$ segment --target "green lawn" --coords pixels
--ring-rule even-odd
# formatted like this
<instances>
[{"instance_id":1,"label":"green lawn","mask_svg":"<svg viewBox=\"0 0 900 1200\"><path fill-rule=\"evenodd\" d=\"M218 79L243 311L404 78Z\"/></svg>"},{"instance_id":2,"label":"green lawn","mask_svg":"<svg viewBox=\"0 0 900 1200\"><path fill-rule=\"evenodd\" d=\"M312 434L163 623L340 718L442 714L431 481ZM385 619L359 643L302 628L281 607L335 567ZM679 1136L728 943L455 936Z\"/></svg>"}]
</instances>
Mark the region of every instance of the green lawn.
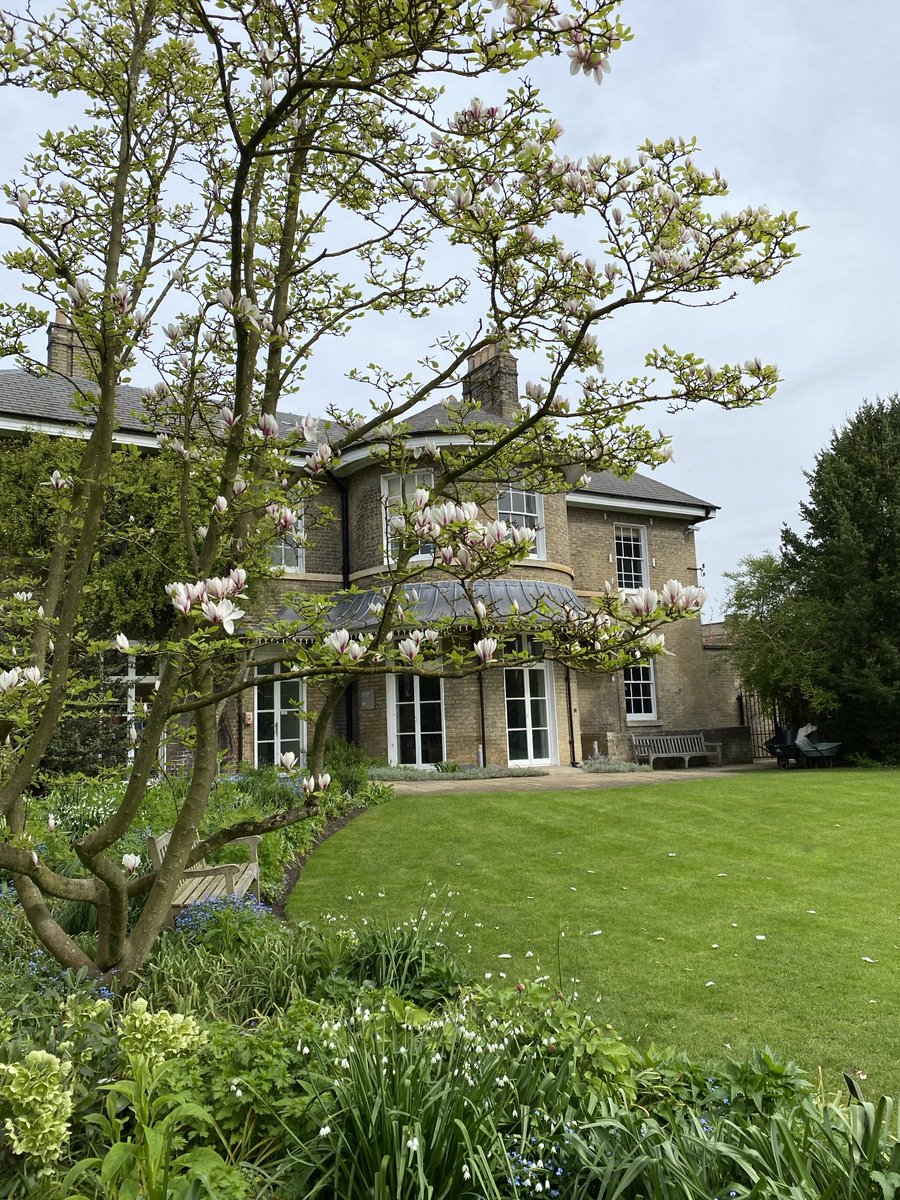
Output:
<instances>
[{"instance_id":1,"label":"green lawn","mask_svg":"<svg viewBox=\"0 0 900 1200\"><path fill-rule=\"evenodd\" d=\"M558 950L565 984L577 974L580 998L589 1004L602 995L599 1009L626 1039L643 1045L652 1040L710 1055L766 1043L812 1072L821 1065L827 1089L838 1090L841 1070L864 1074L863 1091L900 1092L900 771L774 770L729 778L584 791L398 797L358 818L316 850L288 904L289 916L318 920L324 913L361 915L376 909L408 917L432 890L450 889L455 916L450 939L479 971L512 979L559 974ZM428 901L436 912L446 901Z\"/></svg>"}]
</instances>

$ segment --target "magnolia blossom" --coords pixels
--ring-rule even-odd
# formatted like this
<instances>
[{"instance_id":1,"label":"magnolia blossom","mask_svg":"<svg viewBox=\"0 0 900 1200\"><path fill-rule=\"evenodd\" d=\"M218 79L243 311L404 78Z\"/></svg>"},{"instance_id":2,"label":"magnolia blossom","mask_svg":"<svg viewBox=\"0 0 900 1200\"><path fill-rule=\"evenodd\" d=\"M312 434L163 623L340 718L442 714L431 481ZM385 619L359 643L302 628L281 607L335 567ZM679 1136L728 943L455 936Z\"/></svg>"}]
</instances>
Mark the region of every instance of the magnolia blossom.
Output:
<instances>
[{"instance_id":1,"label":"magnolia blossom","mask_svg":"<svg viewBox=\"0 0 900 1200\"><path fill-rule=\"evenodd\" d=\"M214 503L214 511L222 515L228 508L228 501L224 496L218 495Z\"/></svg>"},{"instance_id":2,"label":"magnolia blossom","mask_svg":"<svg viewBox=\"0 0 900 1200\"><path fill-rule=\"evenodd\" d=\"M63 476L59 470L54 470L51 475L49 482L54 489L59 491L71 488L73 483L72 478Z\"/></svg>"},{"instance_id":3,"label":"magnolia blossom","mask_svg":"<svg viewBox=\"0 0 900 1200\"><path fill-rule=\"evenodd\" d=\"M334 631L324 639L324 645L336 651L337 653L342 654L346 651L351 641L350 633L344 628Z\"/></svg>"},{"instance_id":4,"label":"magnolia blossom","mask_svg":"<svg viewBox=\"0 0 900 1200\"><path fill-rule=\"evenodd\" d=\"M257 428L264 438L270 440L278 437L279 430L277 418L271 414L263 414L259 419L257 423Z\"/></svg>"},{"instance_id":5,"label":"magnolia blossom","mask_svg":"<svg viewBox=\"0 0 900 1200\"><path fill-rule=\"evenodd\" d=\"M43 680L43 674L40 668L36 666L30 666L25 669L23 675L23 680L31 686L36 687L40 685Z\"/></svg>"},{"instance_id":6,"label":"magnolia blossom","mask_svg":"<svg viewBox=\"0 0 900 1200\"><path fill-rule=\"evenodd\" d=\"M665 639L663 634L659 633L647 633L641 640L641 645L647 650L652 653L659 653L663 652L665 644Z\"/></svg>"},{"instance_id":7,"label":"magnolia blossom","mask_svg":"<svg viewBox=\"0 0 900 1200\"><path fill-rule=\"evenodd\" d=\"M486 606L482 600L478 599L474 602L473 608L478 617L482 620L486 617L487 611Z\"/></svg>"},{"instance_id":8,"label":"magnolia blossom","mask_svg":"<svg viewBox=\"0 0 900 1200\"><path fill-rule=\"evenodd\" d=\"M327 790L330 784L331 780L330 774L326 772L321 772L317 778L318 788L323 791Z\"/></svg>"},{"instance_id":9,"label":"magnolia blossom","mask_svg":"<svg viewBox=\"0 0 900 1200\"><path fill-rule=\"evenodd\" d=\"M130 648L130 643L128 637L121 632L116 635L115 642L116 648L123 653L127 652Z\"/></svg>"},{"instance_id":10,"label":"magnolia blossom","mask_svg":"<svg viewBox=\"0 0 900 1200\"><path fill-rule=\"evenodd\" d=\"M707 592L705 588L689 585L683 588L681 595L676 603L678 610L684 612L697 611L701 610L707 598Z\"/></svg>"},{"instance_id":11,"label":"magnolia blossom","mask_svg":"<svg viewBox=\"0 0 900 1200\"><path fill-rule=\"evenodd\" d=\"M660 593L663 603L669 606L676 605L683 595L683 588L680 582L670 578L663 586Z\"/></svg>"},{"instance_id":12,"label":"magnolia blossom","mask_svg":"<svg viewBox=\"0 0 900 1200\"><path fill-rule=\"evenodd\" d=\"M475 643L474 648L475 653L479 661L484 664L491 662L498 646L498 642L496 638L484 638Z\"/></svg>"},{"instance_id":13,"label":"magnolia blossom","mask_svg":"<svg viewBox=\"0 0 900 1200\"><path fill-rule=\"evenodd\" d=\"M650 588L642 588L630 593L626 594L622 603L635 617L648 616L654 612L659 605L659 597L657 592Z\"/></svg>"},{"instance_id":14,"label":"magnolia blossom","mask_svg":"<svg viewBox=\"0 0 900 1200\"><path fill-rule=\"evenodd\" d=\"M215 602L221 601L234 593L235 588L233 580L229 577L213 577L205 581L206 587L206 597Z\"/></svg>"},{"instance_id":15,"label":"magnolia blossom","mask_svg":"<svg viewBox=\"0 0 900 1200\"><path fill-rule=\"evenodd\" d=\"M136 854L125 854L122 858L122 865L126 872L130 874L134 874L140 866L141 862L140 856Z\"/></svg>"},{"instance_id":16,"label":"magnolia blossom","mask_svg":"<svg viewBox=\"0 0 900 1200\"><path fill-rule=\"evenodd\" d=\"M345 654L353 662L357 662L366 654L366 649L364 645L356 641L352 641L348 644Z\"/></svg>"},{"instance_id":17,"label":"magnolia blossom","mask_svg":"<svg viewBox=\"0 0 900 1200\"><path fill-rule=\"evenodd\" d=\"M21 602L26 602L33 598L33 593L29 591L18 591L13 594L14 599Z\"/></svg>"},{"instance_id":18,"label":"magnolia blossom","mask_svg":"<svg viewBox=\"0 0 900 1200\"><path fill-rule=\"evenodd\" d=\"M0 672L0 694L6 693L20 685L20 670L14 667L7 671Z\"/></svg>"},{"instance_id":19,"label":"magnolia blossom","mask_svg":"<svg viewBox=\"0 0 900 1200\"><path fill-rule=\"evenodd\" d=\"M506 523L500 520L495 520L486 525L483 532L483 543L486 548L490 549L506 540L508 532Z\"/></svg>"},{"instance_id":20,"label":"magnolia blossom","mask_svg":"<svg viewBox=\"0 0 900 1200\"><path fill-rule=\"evenodd\" d=\"M234 631L234 623L245 615L244 611L236 607L231 600L226 598L216 603L207 599L202 602L202 610L204 615L211 623L222 626L226 634L232 635Z\"/></svg>"},{"instance_id":21,"label":"magnolia blossom","mask_svg":"<svg viewBox=\"0 0 900 1200\"><path fill-rule=\"evenodd\" d=\"M238 477L232 486L232 492L234 497L238 498L246 491L247 483L242 478Z\"/></svg>"},{"instance_id":22,"label":"magnolia blossom","mask_svg":"<svg viewBox=\"0 0 900 1200\"><path fill-rule=\"evenodd\" d=\"M412 638L406 638L398 644L398 650L402 657L412 661L418 656L420 644L418 641Z\"/></svg>"},{"instance_id":23,"label":"magnolia blossom","mask_svg":"<svg viewBox=\"0 0 900 1200\"><path fill-rule=\"evenodd\" d=\"M185 616L190 612L192 604L192 598L185 585L178 583L167 587L173 607L178 612Z\"/></svg>"},{"instance_id":24,"label":"magnolia blossom","mask_svg":"<svg viewBox=\"0 0 900 1200\"><path fill-rule=\"evenodd\" d=\"M247 577L246 570L240 567L235 567L229 573L229 577L232 583L232 594L239 594L245 590L247 583Z\"/></svg>"},{"instance_id":25,"label":"magnolia blossom","mask_svg":"<svg viewBox=\"0 0 900 1200\"><path fill-rule=\"evenodd\" d=\"M297 756L294 752L288 751L281 755L280 760L282 767L289 773L293 772L298 762Z\"/></svg>"}]
</instances>

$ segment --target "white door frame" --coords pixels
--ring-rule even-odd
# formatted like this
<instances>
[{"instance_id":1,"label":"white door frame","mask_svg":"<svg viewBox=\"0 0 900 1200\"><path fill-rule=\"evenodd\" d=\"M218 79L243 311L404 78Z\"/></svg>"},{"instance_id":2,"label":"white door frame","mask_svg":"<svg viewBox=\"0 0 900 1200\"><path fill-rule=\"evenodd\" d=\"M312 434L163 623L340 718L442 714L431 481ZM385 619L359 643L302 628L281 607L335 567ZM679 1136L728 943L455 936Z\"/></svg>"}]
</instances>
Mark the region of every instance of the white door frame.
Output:
<instances>
[{"instance_id":1,"label":"white door frame","mask_svg":"<svg viewBox=\"0 0 900 1200\"><path fill-rule=\"evenodd\" d=\"M393 765L399 765L399 731L397 725L397 674L388 674L385 678L386 690L388 761ZM404 764L418 767L422 769L433 769L433 764L421 763L421 743L419 681L421 676L410 673L415 681L415 696L417 759L416 764ZM441 731L443 756L446 757L447 744L446 731L446 699L443 678L438 677L441 697Z\"/></svg>"},{"instance_id":2,"label":"white door frame","mask_svg":"<svg viewBox=\"0 0 900 1200\"><path fill-rule=\"evenodd\" d=\"M504 722L507 740L507 758L509 766L535 766L558 765L558 745L556 715L554 664L546 660L538 663L514 665L504 668ZM544 673L548 731L548 745L549 757L543 758L512 759L509 755L509 732L506 683L508 670L521 670L525 672L526 690L525 702L526 708L526 729L529 746L533 749L530 699L528 679L528 671L540 670Z\"/></svg>"},{"instance_id":3,"label":"white door frame","mask_svg":"<svg viewBox=\"0 0 900 1200\"><path fill-rule=\"evenodd\" d=\"M304 680L298 679L281 681L280 676L280 663L256 663L255 670L258 677L263 670L267 675L270 669L273 688L274 735L273 744L273 765L278 766L283 752L281 741L281 719L283 713L292 711L291 707L285 708L282 701L282 682L298 685L300 707L305 709L306 699L306 690ZM253 688L254 712L253 760L254 766L259 767L259 726L258 685ZM300 716L299 755L300 759L305 762L308 745L307 720Z\"/></svg>"}]
</instances>

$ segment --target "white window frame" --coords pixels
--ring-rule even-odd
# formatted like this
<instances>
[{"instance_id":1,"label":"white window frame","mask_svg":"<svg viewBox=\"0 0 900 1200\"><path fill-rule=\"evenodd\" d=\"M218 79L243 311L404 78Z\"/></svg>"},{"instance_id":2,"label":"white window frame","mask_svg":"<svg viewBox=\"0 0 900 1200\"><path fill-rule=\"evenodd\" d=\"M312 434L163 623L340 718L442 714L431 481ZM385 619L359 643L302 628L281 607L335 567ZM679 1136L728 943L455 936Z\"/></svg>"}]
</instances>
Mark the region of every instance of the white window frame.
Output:
<instances>
[{"instance_id":1,"label":"white window frame","mask_svg":"<svg viewBox=\"0 0 900 1200\"><path fill-rule=\"evenodd\" d=\"M280 664L274 663L256 662L255 667L257 675L260 668L273 668L273 673L269 677L273 683L273 710L277 724L273 741L273 765L277 768L280 764L281 750L281 714L286 711L281 696ZM259 767L259 728L258 685L253 687L253 762L255 767ZM301 717L300 722L301 735L299 739L300 759L305 763L308 750L308 721ZM307 698L305 681L292 679L283 682L299 683L299 701L301 709L305 709Z\"/></svg>"},{"instance_id":2,"label":"white window frame","mask_svg":"<svg viewBox=\"0 0 900 1200\"><path fill-rule=\"evenodd\" d=\"M270 565L283 576L297 576L305 573L305 548L302 542L302 524L295 532L284 535L269 543L269 557ZM290 549L294 562L285 563L285 549Z\"/></svg>"},{"instance_id":3,"label":"white window frame","mask_svg":"<svg viewBox=\"0 0 900 1200\"><path fill-rule=\"evenodd\" d=\"M416 490L421 487L430 491L433 486L433 471L429 469L419 469L404 475L396 473L382 474L381 480L382 517L384 560L387 564L397 561L398 538L390 533L388 522L393 510L397 509L400 505L408 506L412 501ZM434 557L434 550L430 544L420 543L419 552L411 556L411 561L431 561ZM399 494L392 495L392 484L396 481L400 483Z\"/></svg>"},{"instance_id":4,"label":"white window frame","mask_svg":"<svg viewBox=\"0 0 900 1200\"><path fill-rule=\"evenodd\" d=\"M501 491L498 498L498 519L504 521L509 526L514 524L520 528L529 528L535 532L535 540L529 552L529 557L546 560L546 545L544 529L544 515L543 494L509 484ZM524 502L517 506L516 501L517 497L523 500L527 497L535 500L535 514L529 514Z\"/></svg>"},{"instance_id":5,"label":"white window frame","mask_svg":"<svg viewBox=\"0 0 900 1200\"><path fill-rule=\"evenodd\" d=\"M649 567L647 530L646 526L633 524L617 523L614 527L614 542L615 554L616 582L619 589L625 591L634 591L640 588L649 587ZM642 577L640 583L623 583L620 574L619 561L620 563L619 546L620 533L638 534L641 552L640 559ZM631 562L637 561L632 557L627 560Z\"/></svg>"},{"instance_id":6,"label":"white window frame","mask_svg":"<svg viewBox=\"0 0 900 1200\"><path fill-rule=\"evenodd\" d=\"M637 663L624 669L622 673L626 719L630 723L650 722L657 720L657 695L655 671L652 661ZM632 685L641 688L649 687L649 697L651 705L651 711L633 713L628 711L629 699L629 689ZM649 672L649 676L639 680L629 680L628 676L631 671Z\"/></svg>"},{"instance_id":7,"label":"white window frame","mask_svg":"<svg viewBox=\"0 0 900 1200\"><path fill-rule=\"evenodd\" d=\"M397 675L392 674L385 676L386 682L387 732L388 736L388 760L392 765L399 766L399 731L397 721ZM419 696L419 686L416 682L416 713L417 761L413 764L401 764L423 770L435 770L435 764L421 762L421 730L418 725L420 703ZM446 720L447 716L446 695L443 678L438 677L441 696L441 732L444 760L446 759L447 747ZM416 681L422 676L410 673Z\"/></svg>"},{"instance_id":8,"label":"white window frame","mask_svg":"<svg viewBox=\"0 0 900 1200\"><path fill-rule=\"evenodd\" d=\"M125 660L125 673L109 676L111 682L121 683L125 685L125 719L128 730L135 729L139 732L143 725L144 717L137 714L137 690L139 685L146 684L154 685L154 690L160 683L160 673L138 675L137 670L137 657L143 656L140 644L132 643L133 654L121 655ZM165 760L165 733L158 746L158 760L162 765ZM135 746L130 740L127 755L129 761L133 761L135 756Z\"/></svg>"}]
</instances>

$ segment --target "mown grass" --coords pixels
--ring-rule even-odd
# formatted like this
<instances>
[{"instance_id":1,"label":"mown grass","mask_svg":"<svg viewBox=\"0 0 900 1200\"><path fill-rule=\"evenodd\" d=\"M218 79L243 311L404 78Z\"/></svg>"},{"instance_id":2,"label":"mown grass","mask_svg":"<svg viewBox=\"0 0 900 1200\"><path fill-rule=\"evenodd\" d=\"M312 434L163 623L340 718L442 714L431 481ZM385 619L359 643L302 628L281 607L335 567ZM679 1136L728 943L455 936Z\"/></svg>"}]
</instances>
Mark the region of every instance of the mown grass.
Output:
<instances>
[{"instance_id":1,"label":"mown grass","mask_svg":"<svg viewBox=\"0 0 900 1200\"><path fill-rule=\"evenodd\" d=\"M842 1089L842 1070L859 1078L865 1093L900 1091L900 773L832 770L778 772L774 770L729 778L579 791L397 797L353 822L315 851L288 903L288 916L311 918L367 910L408 915L432 892L451 892L457 948L479 972L513 979L549 974L593 1002L623 1036L639 1044L664 1043L711 1055L767 1044L812 1072L821 1067L828 1091Z\"/></svg>"}]
</instances>

